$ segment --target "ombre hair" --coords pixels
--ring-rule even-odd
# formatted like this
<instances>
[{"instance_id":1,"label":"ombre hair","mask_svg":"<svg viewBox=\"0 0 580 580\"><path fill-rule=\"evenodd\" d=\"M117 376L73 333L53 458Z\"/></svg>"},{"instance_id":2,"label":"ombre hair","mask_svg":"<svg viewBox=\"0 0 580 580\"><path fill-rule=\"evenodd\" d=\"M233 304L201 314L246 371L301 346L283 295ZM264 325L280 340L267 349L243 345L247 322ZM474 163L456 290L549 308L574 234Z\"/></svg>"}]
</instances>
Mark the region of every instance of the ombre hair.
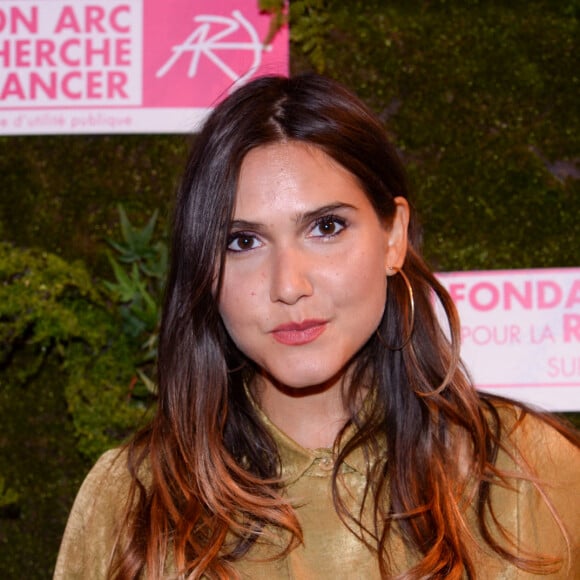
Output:
<instances>
[{"instance_id":1,"label":"ombre hair","mask_svg":"<svg viewBox=\"0 0 580 580\"><path fill-rule=\"evenodd\" d=\"M110 572L117 579L161 577L171 554L179 578L235 578L233 563L244 556L258 539L268 539L267 529L284 529L292 539L282 556L303 538L294 509L283 496L279 457L275 444L260 421L245 388L257 369L234 345L220 320L218 301L230 223L233 216L238 178L244 158L253 148L289 140L318 148L356 176L378 215L386 222L394 217L396 197L409 198L404 170L382 124L365 105L338 83L314 74L290 78L262 77L240 88L215 108L195 140L178 193L174 215L172 250L159 342L158 401L153 421L129 444L129 468L133 479L124 526ZM390 562L385 548L394 522L420 559L404 578L475 576L468 546L467 524L458 506L471 483L480 537L490 548L526 571L550 571L559 563L530 555L524 557L513 547L497 541L485 514L492 513L490 485L504 476L495 465L501 442L502 421L492 398L477 394L459 360L459 320L451 299L420 256L420 228L411 205L408 250L403 268L415 295L415 323L411 330L407 288L401 276L390 276L385 312L377 331L354 359L346 401L351 416L338 437L336 448L341 449L333 477L334 506L347 527L374 551L382 576L390 576ZM369 460L364 504L372 506L373 525L364 527L361 512L347 511L336 475L347 454L360 446ZM369 411L360 414L360 387L371 384ZM450 328L442 330L434 310L434 295L443 307ZM544 418L577 443L578 437L548 417ZM348 425L357 427L351 440L341 442ZM405 348L387 348L401 344L413 329Z\"/></svg>"}]
</instances>

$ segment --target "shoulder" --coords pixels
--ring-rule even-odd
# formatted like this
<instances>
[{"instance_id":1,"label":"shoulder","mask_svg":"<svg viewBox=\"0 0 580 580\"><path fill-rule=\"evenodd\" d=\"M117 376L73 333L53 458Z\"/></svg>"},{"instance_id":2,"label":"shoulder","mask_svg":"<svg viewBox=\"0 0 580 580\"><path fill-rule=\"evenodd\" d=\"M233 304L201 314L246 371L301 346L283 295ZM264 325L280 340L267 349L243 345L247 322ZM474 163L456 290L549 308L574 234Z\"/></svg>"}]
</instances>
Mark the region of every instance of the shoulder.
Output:
<instances>
[{"instance_id":1,"label":"shoulder","mask_svg":"<svg viewBox=\"0 0 580 580\"><path fill-rule=\"evenodd\" d=\"M126 447L107 451L99 458L86 477L76 497L71 514L71 518L79 512L86 522L91 516L103 518L108 515L116 517L117 512L124 512L129 498L129 494L135 478L130 470L129 453ZM147 489L150 485L150 470L149 463L146 458L138 468L137 478Z\"/></svg>"},{"instance_id":2,"label":"shoulder","mask_svg":"<svg viewBox=\"0 0 580 580\"><path fill-rule=\"evenodd\" d=\"M548 415L531 411L517 404L501 401L493 404L500 420L500 443L505 453L523 461L523 465L527 466L533 473L541 479L546 478L550 480L566 478L580 481L580 450L577 433L575 443L565 435L565 427L559 428L557 419Z\"/></svg>"},{"instance_id":3,"label":"shoulder","mask_svg":"<svg viewBox=\"0 0 580 580\"><path fill-rule=\"evenodd\" d=\"M81 490L90 486L107 480L118 479L122 481L126 480L129 476L128 467L127 469L128 454L126 448L117 448L106 451L103 455L101 455L89 472L84 481Z\"/></svg>"},{"instance_id":4,"label":"shoulder","mask_svg":"<svg viewBox=\"0 0 580 580\"><path fill-rule=\"evenodd\" d=\"M97 504L102 508L105 503L112 507L116 504L124 504L132 479L128 466L128 454L126 449L113 449L106 452L99 458L86 477L77 495L73 509L73 513L77 507L92 508Z\"/></svg>"},{"instance_id":5,"label":"shoulder","mask_svg":"<svg viewBox=\"0 0 580 580\"><path fill-rule=\"evenodd\" d=\"M105 578L110 561L131 495L130 492L133 479L128 465L128 452L125 448L109 450L101 456L87 475L75 499L63 537L55 571L55 579L77 578L85 580L95 578ZM139 477L146 486L149 478L148 466L144 463L139 472Z\"/></svg>"},{"instance_id":6,"label":"shoulder","mask_svg":"<svg viewBox=\"0 0 580 580\"><path fill-rule=\"evenodd\" d=\"M564 427L560 428L556 419L504 401L495 401L493 407L499 420L499 450L496 462L500 475L492 492L494 513L517 540L519 549L526 550L533 554L543 553L559 558L563 567L558 574L572 572L571 578L580 573L580 511L576 507L580 478L580 450L574 433L569 433L576 443L566 436Z\"/></svg>"}]
</instances>

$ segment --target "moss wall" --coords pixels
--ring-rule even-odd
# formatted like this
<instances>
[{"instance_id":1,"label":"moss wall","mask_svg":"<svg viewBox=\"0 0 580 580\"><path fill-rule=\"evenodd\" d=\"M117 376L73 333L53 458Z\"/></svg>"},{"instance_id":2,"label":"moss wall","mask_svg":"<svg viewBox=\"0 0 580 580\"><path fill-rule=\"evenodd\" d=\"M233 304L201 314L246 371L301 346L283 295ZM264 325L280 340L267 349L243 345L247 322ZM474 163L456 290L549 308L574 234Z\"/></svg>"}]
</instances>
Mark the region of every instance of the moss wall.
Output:
<instances>
[{"instance_id":1,"label":"moss wall","mask_svg":"<svg viewBox=\"0 0 580 580\"><path fill-rule=\"evenodd\" d=\"M0 237L23 247L39 247L68 259L84 259L93 270L104 274L108 269L104 256L104 237L116 237L118 228L117 204L121 202L136 221L143 220L152 213L154 208L159 208L162 221L167 217L174 191L191 138L183 135L173 136L139 135L89 136L46 136L0 137Z\"/></svg>"}]
</instances>

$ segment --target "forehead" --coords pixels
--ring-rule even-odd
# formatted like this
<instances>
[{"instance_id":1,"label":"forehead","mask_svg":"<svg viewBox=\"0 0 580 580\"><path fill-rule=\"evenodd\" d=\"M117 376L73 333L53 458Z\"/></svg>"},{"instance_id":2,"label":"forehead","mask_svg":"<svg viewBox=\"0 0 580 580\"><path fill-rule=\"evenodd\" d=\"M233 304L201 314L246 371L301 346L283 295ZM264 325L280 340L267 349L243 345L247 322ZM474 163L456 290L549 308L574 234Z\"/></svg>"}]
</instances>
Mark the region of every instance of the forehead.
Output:
<instances>
[{"instance_id":1,"label":"forehead","mask_svg":"<svg viewBox=\"0 0 580 580\"><path fill-rule=\"evenodd\" d=\"M250 151L243 160L240 172L236 194L235 217L249 219L261 214L279 211L300 213L330 203L346 203L359 207L366 206L370 207L370 203L357 178L318 147L294 141L287 141L258 147Z\"/></svg>"}]
</instances>

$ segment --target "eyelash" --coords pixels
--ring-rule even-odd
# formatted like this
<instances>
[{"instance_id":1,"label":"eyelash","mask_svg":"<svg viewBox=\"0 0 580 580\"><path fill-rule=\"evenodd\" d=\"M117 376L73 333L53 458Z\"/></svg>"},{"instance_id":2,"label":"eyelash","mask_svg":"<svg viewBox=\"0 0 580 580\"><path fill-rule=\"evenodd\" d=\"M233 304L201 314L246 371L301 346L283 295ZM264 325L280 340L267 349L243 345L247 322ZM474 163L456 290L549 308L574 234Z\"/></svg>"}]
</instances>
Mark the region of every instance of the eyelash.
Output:
<instances>
[{"instance_id":1,"label":"eyelash","mask_svg":"<svg viewBox=\"0 0 580 580\"><path fill-rule=\"evenodd\" d=\"M228 236L227 243L227 250L234 253L241 253L249 251L255 249L254 247L243 249L235 249L231 247L235 242L243 239L248 240L257 241L257 237L255 235L243 232L236 232Z\"/></svg>"},{"instance_id":2,"label":"eyelash","mask_svg":"<svg viewBox=\"0 0 580 580\"><path fill-rule=\"evenodd\" d=\"M346 220L333 214L322 216L316 219L313 226L310 231L310 234L319 228L331 225L338 225L339 229L336 231L329 233L322 232L320 235L313 235L314 238L333 238L340 234L347 226ZM229 234L227 241L227 250L234 253L242 253L250 251L257 248L253 247L242 249L240 248L236 249L231 246L236 242L242 240L252 241L252 247L254 242L258 242L258 237L251 233L241 231Z\"/></svg>"},{"instance_id":3,"label":"eyelash","mask_svg":"<svg viewBox=\"0 0 580 580\"><path fill-rule=\"evenodd\" d=\"M311 231L313 231L317 228L328 225L333 224L338 224L339 228L338 231L333 232L313 237L319 237L332 238L340 234L347 226L346 220L338 216L330 214L332 215L328 215L322 216L316 219L314 226Z\"/></svg>"}]
</instances>

